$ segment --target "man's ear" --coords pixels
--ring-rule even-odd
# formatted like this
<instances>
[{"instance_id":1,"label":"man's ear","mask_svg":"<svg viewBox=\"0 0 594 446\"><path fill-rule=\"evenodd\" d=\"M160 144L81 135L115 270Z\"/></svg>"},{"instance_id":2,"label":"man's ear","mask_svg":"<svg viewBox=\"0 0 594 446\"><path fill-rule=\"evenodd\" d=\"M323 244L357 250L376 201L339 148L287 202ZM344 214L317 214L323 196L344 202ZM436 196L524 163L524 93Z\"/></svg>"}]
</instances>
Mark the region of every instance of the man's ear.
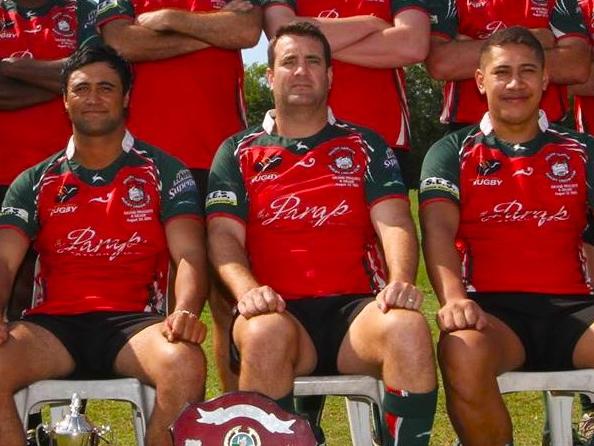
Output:
<instances>
[{"instance_id":1,"label":"man's ear","mask_svg":"<svg viewBox=\"0 0 594 446\"><path fill-rule=\"evenodd\" d=\"M486 91L484 85L484 77L483 73L479 67L475 72L475 81L480 93L483 95L487 92Z\"/></svg>"}]
</instances>

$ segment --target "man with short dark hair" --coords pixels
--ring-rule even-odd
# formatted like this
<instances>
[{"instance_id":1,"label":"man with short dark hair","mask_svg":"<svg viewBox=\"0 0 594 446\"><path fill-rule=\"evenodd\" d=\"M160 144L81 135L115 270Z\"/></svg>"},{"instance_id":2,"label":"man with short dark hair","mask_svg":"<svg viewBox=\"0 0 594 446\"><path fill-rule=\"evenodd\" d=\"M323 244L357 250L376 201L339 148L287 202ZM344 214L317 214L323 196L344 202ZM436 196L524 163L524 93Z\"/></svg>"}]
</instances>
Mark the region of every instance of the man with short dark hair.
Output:
<instances>
[{"instance_id":1,"label":"man with short dark hair","mask_svg":"<svg viewBox=\"0 0 594 446\"><path fill-rule=\"evenodd\" d=\"M385 444L428 445L436 403L436 381L431 336L420 308L423 296L414 285L418 259L417 241L406 192L395 155L379 136L369 130L336 120L326 103L332 77L329 46L323 33L314 25L302 22L280 27L271 43L271 64L267 73L277 108L268 112L262 124L229 138L218 151L211 171L207 201L209 254L213 264L237 301L237 315L233 327L234 359L240 366L239 389L258 391L275 399L286 408L292 409L293 377L302 375L367 374L383 379L386 386L383 421Z\"/></svg>"},{"instance_id":2,"label":"man with short dark hair","mask_svg":"<svg viewBox=\"0 0 594 446\"><path fill-rule=\"evenodd\" d=\"M36 306L28 311L19 322L0 322L0 435L3 446L23 446L23 431L13 400L13 393L37 380L62 377L97 378L129 375L156 387L156 405L147 429L146 443L150 446L171 445L168 428L187 401L203 398L206 372L206 361L200 345L205 336L205 328L198 318L207 293L204 237L195 182L190 173L179 161L134 138L125 128L125 112L128 105L131 77L130 66L111 49L100 47L76 52L64 67L64 104L72 123L73 135L66 149L22 173L9 188L0 212L0 311L5 308L16 271L31 241L39 253L40 271L36 281L39 287ZM157 312L164 309L168 266L171 258L177 267L175 311L165 318Z\"/></svg>"},{"instance_id":3,"label":"man with short dark hair","mask_svg":"<svg viewBox=\"0 0 594 446\"><path fill-rule=\"evenodd\" d=\"M496 376L510 370L564 370L594 367L594 304L587 263L592 261L592 235L587 226L587 216L594 202L594 191L591 187L594 164L594 142L592 138L549 123L546 114L538 108L548 81L544 51L538 40L525 28L514 27L492 34L480 51L480 66L475 75L478 90L487 97L488 111L478 125L459 130L438 141L427 153L421 174L420 201L425 259L432 284L441 304L437 319L442 332L438 349L450 419L464 446L499 446L513 444L511 422L497 385Z\"/></svg>"}]
</instances>

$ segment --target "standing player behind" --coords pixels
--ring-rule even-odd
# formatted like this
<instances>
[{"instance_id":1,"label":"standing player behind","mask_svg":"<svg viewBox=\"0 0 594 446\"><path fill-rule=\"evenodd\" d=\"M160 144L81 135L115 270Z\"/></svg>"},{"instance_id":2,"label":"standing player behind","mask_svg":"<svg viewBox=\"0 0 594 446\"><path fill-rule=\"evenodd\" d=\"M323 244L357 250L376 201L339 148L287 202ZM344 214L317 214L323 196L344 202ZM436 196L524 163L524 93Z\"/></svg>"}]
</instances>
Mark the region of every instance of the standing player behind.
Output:
<instances>
[{"instance_id":1,"label":"standing player behind","mask_svg":"<svg viewBox=\"0 0 594 446\"><path fill-rule=\"evenodd\" d=\"M261 33L261 12L256 0L181 0L103 0L99 3L97 22L105 41L127 59L135 63L135 87L131 96L129 127L135 135L177 157L189 167L201 191L206 192L208 173L215 151L225 138L245 128L245 111L243 93L243 65L239 49L256 45ZM228 334L231 321L231 305L216 288L208 300L215 320L214 330L215 354L224 389L233 390L236 386L236 380L228 369Z\"/></svg>"},{"instance_id":2,"label":"standing player behind","mask_svg":"<svg viewBox=\"0 0 594 446\"><path fill-rule=\"evenodd\" d=\"M496 376L510 370L566 370L594 366L594 306L583 248L592 254L592 245L583 243L582 238L594 197L590 184L594 166L592 138L549 123L538 104L549 80L544 67L544 51L536 38L525 28L513 27L494 33L482 48L476 80L480 92L486 95L489 109L479 125L460 130L438 141L428 152L422 170L420 194L425 257L430 278L442 306L437 317L442 334L438 350L446 394L447 409L454 428L465 446L512 445L512 425L496 383ZM588 244L594 240L590 229L586 238Z\"/></svg>"},{"instance_id":3,"label":"standing player behind","mask_svg":"<svg viewBox=\"0 0 594 446\"><path fill-rule=\"evenodd\" d=\"M594 73L591 69L590 76L587 83L570 86L570 93L574 95L574 112L576 127L578 131L592 134L594 133ZM591 0L580 0L578 3L580 12L582 16L586 28L586 32L590 46L594 41L594 2ZM592 53L589 58L592 64Z\"/></svg>"},{"instance_id":4,"label":"standing player behind","mask_svg":"<svg viewBox=\"0 0 594 446\"><path fill-rule=\"evenodd\" d=\"M204 238L195 183L184 166L173 158L133 137L125 128L125 111L128 103L131 75L129 66L112 50L101 47L76 52L66 64L63 82L65 107L73 123L73 135L66 149L21 174L10 187L0 212L0 310L5 308L15 273L32 240L40 256L40 304L15 323L0 322L0 436L3 446L20 446L24 444L23 430L13 400L14 392L38 380L71 376L100 378L114 376L133 376L156 387L156 404L147 429L146 444L150 446L171 445L168 428L186 402L203 398L207 363L200 345L205 336L205 327L198 319L207 290ZM165 319L153 310L162 298L157 286L170 258L177 266L175 311ZM104 179L99 186L92 181L97 177Z\"/></svg>"},{"instance_id":5,"label":"standing player behind","mask_svg":"<svg viewBox=\"0 0 594 446\"><path fill-rule=\"evenodd\" d=\"M563 84L581 83L587 81L589 70L589 49L582 20L577 10L576 0L431 0L432 26L431 49L425 65L433 78L446 81L443 92L443 107L440 121L445 124L450 124L450 130L456 130L470 124L478 124L487 109L487 102L476 87L474 75L479 63L479 54L483 41L498 30L515 25L529 28L544 46L550 83L542 98L541 106L550 121L559 122L567 112L567 91ZM556 43L550 28L561 37Z\"/></svg>"},{"instance_id":6,"label":"standing player behind","mask_svg":"<svg viewBox=\"0 0 594 446\"><path fill-rule=\"evenodd\" d=\"M25 169L43 160L64 146L70 134L70 124L64 111L60 95L60 73L64 60L79 46L96 44L98 40L95 30L95 4L87 0L0 0L0 157L2 164L0 171L0 203L4 197L10 183ZM15 308L11 315L18 317L18 307L31 299L31 278L34 260L34 254L26 264L31 273L19 276L19 284L15 288L15 295L11 303Z\"/></svg>"},{"instance_id":7,"label":"standing player behind","mask_svg":"<svg viewBox=\"0 0 594 446\"><path fill-rule=\"evenodd\" d=\"M430 25L425 0L394 0L379 2L352 0L321 0L317 1L297 0L262 0L265 7L265 30L270 39L279 27L295 20L307 21L318 25L329 41L332 50L334 79L328 102L336 115L341 119L367 127L380 134L396 152L407 184L411 185L413 181L408 172L408 153L410 145L409 115L405 91L405 77L402 67L424 61L428 53Z\"/></svg>"},{"instance_id":8,"label":"standing player behind","mask_svg":"<svg viewBox=\"0 0 594 446\"><path fill-rule=\"evenodd\" d=\"M331 54L327 40L317 27L304 21L281 27L270 43L268 76L277 109L268 112L263 124L228 139L217 153L210 176L207 202L209 254L213 264L237 300L238 316L233 326L234 360L240 367L239 389L258 391L279 401L285 409L292 410L293 377L302 375L367 374L383 379L387 389L384 400L385 444L408 445L428 445L436 401L436 384L431 335L420 309L423 296L413 285L418 261L417 242L407 196L393 151L374 132L336 120L327 107L327 95L332 81Z\"/></svg>"}]
</instances>

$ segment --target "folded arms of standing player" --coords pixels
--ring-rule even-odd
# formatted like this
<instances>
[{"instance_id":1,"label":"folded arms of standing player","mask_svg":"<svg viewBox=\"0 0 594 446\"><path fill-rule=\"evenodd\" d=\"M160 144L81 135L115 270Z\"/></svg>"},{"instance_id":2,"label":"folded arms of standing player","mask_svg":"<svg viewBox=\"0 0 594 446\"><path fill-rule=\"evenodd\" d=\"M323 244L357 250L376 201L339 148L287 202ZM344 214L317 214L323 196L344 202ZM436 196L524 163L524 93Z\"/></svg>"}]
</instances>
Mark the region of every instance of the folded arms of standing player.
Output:
<instances>
[{"instance_id":1,"label":"folded arms of standing player","mask_svg":"<svg viewBox=\"0 0 594 446\"><path fill-rule=\"evenodd\" d=\"M270 39L279 27L295 20L311 22L319 26L326 36L331 46L333 58L340 61L372 68L393 68L421 62L426 57L429 47L429 18L421 3L415 2L393 11L394 15L393 24L371 15L363 15L334 18L297 16L293 8L293 3L285 0L265 0L265 31Z\"/></svg>"},{"instance_id":2,"label":"folded arms of standing player","mask_svg":"<svg viewBox=\"0 0 594 446\"><path fill-rule=\"evenodd\" d=\"M119 2L115 4L109 1L101 2L98 7L98 25L101 29L104 40L130 61L135 62L165 59L189 53L212 46L231 49L237 49L251 47L257 43L261 28L261 9L246 0L233 0L222 9L215 12L194 12L177 9L163 9L145 13L135 16L131 2Z\"/></svg>"}]
</instances>

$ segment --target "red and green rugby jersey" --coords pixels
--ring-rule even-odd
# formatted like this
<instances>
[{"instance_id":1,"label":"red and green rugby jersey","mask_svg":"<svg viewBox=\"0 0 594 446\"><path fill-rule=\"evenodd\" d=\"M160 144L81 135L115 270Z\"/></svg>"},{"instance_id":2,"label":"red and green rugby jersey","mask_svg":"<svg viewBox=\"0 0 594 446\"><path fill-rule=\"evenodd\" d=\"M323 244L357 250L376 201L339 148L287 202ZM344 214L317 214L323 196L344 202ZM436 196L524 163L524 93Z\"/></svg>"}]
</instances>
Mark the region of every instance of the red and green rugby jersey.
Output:
<instances>
[{"instance_id":1,"label":"red and green rugby jersey","mask_svg":"<svg viewBox=\"0 0 594 446\"><path fill-rule=\"evenodd\" d=\"M261 126L249 129L227 140L218 151L211 170L206 207L208 218L221 215L241 221L246 226L246 247L252 272L259 282L270 286L287 299L352 294L369 294L377 292L385 285L386 274L385 265L370 218L370 208L379 201L391 198L407 199L398 164L392 149L375 133L334 119L330 112L328 123L318 134L300 140L281 137L273 133L274 121L270 111Z\"/></svg>"},{"instance_id":2,"label":"red and green rugby jersey","mask_svg":"<svg viewBox=\"0 0 594 446\"><path fill-rule=\"evenodd\" d=\"M135 81L131 95L128 125L132 132L141 139L159 147L183 161L190 168L209 169L216 150L223 140L246 127L243 87L243 64L240 51L210 47L195 52L163 60L142 62L134 64ZM125 19L133 21L135 17L143 13L168 8L173 8L196 12L212 12L220 10L229 0L101 0L98 5L97 22L99 29L114 19Z\"/></svg>"},{"instance_id":3,"label":"red and green rugby jersey","mask_svg":"<svg viewBox=\"0 0 594 446\"><path fill-rule=\"evenodd\" d=\"M54 60L67 57L78 47L85 44L95 44L98 40L95 30L95 4L88 0L50 0L41 8L29 9L18 6L14 0L0 0L0 58L21 57L42 60ZM0 110L0 157L4 166L0 171L0 185L9 185L20 172L32 166L64 147L72 130L69 120L64 110L62 98L58 96L53 100L28 107L12 110Z\"/></svg>"},{"instance_id":4,"label":"red and green rugby jersey","mask_svg":"<svg viewBox=\"0 0 594 446\"><path fill-rule=\"evenodd\" d=\"M459 205L460 221L456 242L462 261L464 281L469 291L490 292L512 291L560 294L578 294L590 292L590 283L582 250L582 234L586 226L587 209L594 201L594 192L590 186L594 167L593 158L594 138L548 123L542 112L539 121L541 131L535 139L523 144L510 145L496 138L487 113L479 126L468 127L439 140L429 151L424 161L421 176L420 197L421 207L434 200L451 200Z\"/></svg>"},{"instance_id":5,"label":"red and green rugby jersey","mask_svg":"<svg viewBox=\"0 0 594 446\"><path fill-rule=\"evenodd\" d=\"M65 150L21 174L9 188L0 213L0 227L10 227L18 230L34 241L35 248L39 254L39 270L37 285L41 292L36 298L37 305L28 314L76 314L95 311L153 311L163 306L169 257L164 229L165 222L175 217L200 218L197 188L190 171L174 158L134 138L127 132L122 144L122 155L105 169L90 171L72 160L74 149L72 141Z\"/></svg>"},{"instance_id":6,"label":"red and green rugby jersey","mask_svg":"<svg viewBox=\"0 0 594 446\"><path fill-rule=\"evenodd\" d=\"M376 69L333 60L333 81L329 96L329 102L337 117L371 129L382 136L390 146L404 150L410 150L409 112L406 100L405 77L402 69ZM377 1L363 0L263 0L262 5L283 4L292 9L297 16L336 18L342 18L360 15L373 15L393 24L394 17L405 10L413 8L426 12L426 0L381 0Z\"/></svg>"},{"instance_id":7,"label":"red and green rugby jersey","mask_svg":"<svg viewBox=\"0 0 594 446\"><path fill-rule=\"evenodd\" d=\"M582 20L577 11L576 0L431 0L432 33L453 40L459 33L478 40L486 39L498 30L513 26L523 26L527 28L551 28L558 38L576 34L585 37ZM473 78L460 81L445 82L443 93L443 107L440 119L442 123L459 123L478 124L487 109L487 100L479 91ZM563 118L568 106L566 86L551 84L545 92L541 102L541 108L546 112L549 119L555 122Z\"/></svg>"},{"instance_id":8,"label":"red and green rugby jersey","mask_svg":"<svg viewBox=\"0 0 594 446\"><path fill-rule=\"evenodd\" d=\"M594 133L594 96L582 96L576 95L574 98L574 111L576 127L581 132L586 132L590 134ZM584 24L587 30L587 33L590 44L594 43L594 4L592 0L578 0L578 4L583 18Z\"/></svg>"}]
</instances>

